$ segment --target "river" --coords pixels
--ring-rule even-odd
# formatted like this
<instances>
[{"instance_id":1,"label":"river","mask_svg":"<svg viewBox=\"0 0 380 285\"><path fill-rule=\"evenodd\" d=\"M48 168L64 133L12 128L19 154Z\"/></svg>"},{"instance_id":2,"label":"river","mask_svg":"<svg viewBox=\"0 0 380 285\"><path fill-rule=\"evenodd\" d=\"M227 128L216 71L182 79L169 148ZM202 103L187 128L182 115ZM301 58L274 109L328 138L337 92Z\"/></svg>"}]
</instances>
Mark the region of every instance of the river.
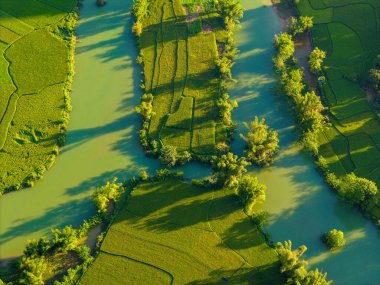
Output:
<instances>
[{"instance_id":1,"label":"river","mask_svg":"<svg viewBox=\"0 0 380 285\"><path fill-rule=\"evenodd\" d=\"M73 85L72 100L73 109L69 127L67 144L62 150L54 167L45 174L44 178L31 189L4 195L0 200L0 258L9 258L21 255L27 239L38 238L49 233L51 227L62 227L68 224L79 226L84 219L89 217L95 212L89 197L94 189L114 177L129 178L139 173L143 168L152 172L161 166L156 159L150 159L145 156L139 144L137 133L140 127L141 119L133 108L140 103L140 83L139 70L134 62L137 54L133 39L130 33L131 21L129 10L133 0L126 1L109 1L106 6L99 8L91 1L85 1L84 6L80 11L81 17L77 27L76 74ZM185 167L187 178L201 177L204 173L193 163Z\"/></svg>"},{"instance_id":2,"label":"river","mask_svg":"<svg viewBox=\"0 0 380 285\"><path fill-rule=\"evenodd\" d=\"M130 31L131 19L129 10L132 0L119 1L113 0L100 9L90 1L85 1L77 29L78 41L76 53L76 75L74 80L72 98L73 109L68 132L68 143L63 149L54 167L46 173L44 179L36 184L32 189L8 194L0 198L0 258L9 258L21 255L27 239L36 238L49 233L51 227L61 227L68 224L78 226L84 218L91 216L95 212L89 198L95 188L116 176L127 179L145 169L151 172L160 167L158 160L146 158L138 142L137 133L141 120L134 110L140 99L140 69L134 64L137 54ZM239 81L230 95L241 104L233 113L233 118L238 124L238 130L232 147L236 153L241 154L244 143L239 137L239 132L243 131L241 122L252 120L254 115L264 117L271 126L280 131L281 150L273 167L263 170L252 170L268 186L266 208L271 215L267 228L274 241L292 240L295 246L306 244L309 249L306 255L310 264L327 271L336 284L353 285L376 284L380 278L380 233L370 222L344 203L326 187L321 177L316 171L312 160L295 146L296 134L288 106L280 97L273 94L276 79L273 74L271 60L273 35L281 30L281 23L266 0L242 0L246 12L242 27L237 34L237 44L240 52L233 70L234 77ZM320 234L334 227L341 229L348 235L347 246L339 252L330 253L320 241ZM190 163L184 170L188 179L200 177L210 172L209 168Z\"/></svg>"},{"instance_id":3,"label":"river","mask_svg":"<svg viewBox=\"0 0 380 285\"><path fill-rule=\"evenodd\" d=\"M235 153L241 154L245 143L238 135L245 132L242 122L253 120L255 115L265 119L270 126L279 131L281 149L272 168L261 170L253 170L260 180L268 186L267 197L264 207L271 214L266 228L274 241L292 240L294 247L307 244L308 250L305 255L311 267L317 267L328 273L328 277L334 280L336 285L357 285L380 284L380 231L356 210L340 200L338 196L328 189L320 175L315 168L312 158L300 150L295 143L297 136L294 119L290 116L291 111L287 102L273 92L277 80L272 68L271 58L273 54L272 42L275 34L282 30L282 23L271 6L269 0L241 0L242 4L246 9L242 27L237 33L236 42L240 52L236 59L236 63L232 70L233 75L238 81L230 96L238 101L239 107L233 111L233 120L239 124L232 147ZM342 250L334 252L328 251L320 239L321 234L333 228L342 229L347 236L347 244Z\"/></svg>"}]
</instances>

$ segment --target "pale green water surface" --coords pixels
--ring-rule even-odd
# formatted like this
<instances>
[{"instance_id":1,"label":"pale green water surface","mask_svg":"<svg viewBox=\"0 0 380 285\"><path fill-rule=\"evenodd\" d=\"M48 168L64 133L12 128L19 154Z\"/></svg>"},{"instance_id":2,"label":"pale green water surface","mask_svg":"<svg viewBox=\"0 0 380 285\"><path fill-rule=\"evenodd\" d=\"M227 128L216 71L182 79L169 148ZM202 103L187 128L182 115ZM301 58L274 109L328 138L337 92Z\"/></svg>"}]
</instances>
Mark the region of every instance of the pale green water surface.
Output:
<instances>
[{"instance_id":1,"label":"pale green water surface","mask_svg":"<svg viewBox=\"0 0 380 285\"><path fill-rule=\"evenodd\" d=\"M21 255L27 239L38 238L49 233L51 227L62 227L68 224L79 226L84 218L90 217L94 212L94 208L90 200L90 196L94 189L114 177L129 178L139 173L141 169L148 169L151 173L160 167L158 160L146 158L139 144L137 133L140 127L141 121L133 108L140 103L140 70L135 63L137 52L130 32L131 22L129 10L133 0L109 1L103 8L98 8L93 1L85 1L80 13L81 17L77 30L78 40L76 52L76 74L73 86L72 101L73 109L69 126L68 141L58 158L55 166L45 174L44 180L37 182L33 189L7 194L0 199L0 258L9 258ZM211 172L191 163L184 168L187 178L199 177Z\"/></svg>"},{"instance_id":2,"label":"pale green water surface","mask_svg":"<svg viewBox=\"0 0 380 285\"><path fill-rule=\"evenodd\" d=\"M104 8L98 8L91 1L85 2L78 28L78 42L76 60L76 75L73 88L72 101L74 108L72 113L67 145L63 150L56 164L33 189L5 195L0 200L0 258L10 258L21 254L27 239L36 238L49 233L50 228L68 224L79 225L83 219L95 212L89 198L94 188L115 176L128 178L136 174L143 168L153 171L159 167L158 160L146 158L139 145L137 134L141 121L133 107L139 104L139 69L135 64L136 51L129 31L131 18L128 12L132 0L110 0ZM233 147L234 151L241 154L244 143L237 135L242 129L241 122L251 120L255 114L265 118L271 126L280 131L281 151L273 167L259 172L259 178L268 185L266 208L272 215L267 228L275 241L293 240L295 246L306 244L309 249L307 255L310 264L329 272L329 276L335 280L334 284L349 285L380 284L380 234L373 224L342 202L328 189L314 167L313 161L295 147L296 134L288 106L272 92L275 82L271 61L273 35L281 30L281 24L266 0L243 0L246 11L242 29L237 34L237 44L241 51L232 72L239 81L231 95L241 106L232 114L239 127ZM347 246L339 252L329 253L320 241L320 234L334 227L344 230L348 237ZM184 168L187 178L201 177L210 173L208 169L195 164L190 164Z\"/></svg>"},{"instance_id":3,"label":"pale green water surface","mask_svg":"<svg viewBox=\"0 0 380 285\"><path fill-rule=\"evenodd\" d=\"M272 45L274 34L281 32L282 25L274 11L270 6L270 0L241 0L246 10L242 26L237 35L236 43L240 51L232 71L233 75L238 81L231 95L234 99L238 100L239 106L233 113L233 118L238 124L238 130L232 147L235 152L241 154L244 143L238 134L245 131L241 123L245 121L253 120L255 115L265 118L268 124L280 132L281 150L273 167L259 171L252 171L268 186L267 197L265 208L271 215L267 228L275 242L291 239L295 247L304 244L308 247L306 256L311 266L316 267L328 272L328 276L334 280L336 285L359 285L380 284L380 231L369 221L358 212L340 200L337 195L328 189L321 176L316 170L312 159L297 148L295 144L297 134L289 106L280 96L273 94L273 89L276 85L276 78L273 72L271 58L273 54ZM347 236L347 245L343 250L333 253L329 252L320 240L320 235L334 227L343 230Z\"/></svg>"}]
</instances>

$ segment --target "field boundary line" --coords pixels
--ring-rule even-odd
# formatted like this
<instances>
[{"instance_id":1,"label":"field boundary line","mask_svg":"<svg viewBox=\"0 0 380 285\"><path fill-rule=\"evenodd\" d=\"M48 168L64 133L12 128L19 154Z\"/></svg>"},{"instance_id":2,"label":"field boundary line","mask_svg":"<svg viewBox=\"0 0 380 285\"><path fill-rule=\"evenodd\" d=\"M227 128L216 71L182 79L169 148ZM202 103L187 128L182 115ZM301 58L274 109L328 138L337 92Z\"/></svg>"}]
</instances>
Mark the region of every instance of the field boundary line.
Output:
<instances>
[{"instance_id":1,"label":"field boundary line","mask_svg":"<svg viewBox=\"0 0 380 285\"><path fill-rule=\"evenodd\" d=\"M173 284L174 280L174 277L170 272L163 269L159 267L149 263L136 259L130 257L125 255L112 253L101 249L100 251L106 254L113 256L125 258L131 260L135 262L140 263L158 270L165 273L170 276L171 280L170 284Z\"/></svg>"},{"instance_id":2,"label":"field boundary line","mask_svg":"<svg viewBox=\"0 0 380 285\"><path fill-rule=\"evenodd\" d=\"M215 194L215 190L212 191L212 196L210 201L210 205L207 214L207 222L211 231L215 234L224 246L229 249L246 264L250 266L252 268L256 268L251 264L241 255L230 246L229 246L227 242L225 242L222 238L213 228L211 223L210 216L211 208L214 203ZM241 266L239 269L240 270Z\"/></svg>"}]
</instances>

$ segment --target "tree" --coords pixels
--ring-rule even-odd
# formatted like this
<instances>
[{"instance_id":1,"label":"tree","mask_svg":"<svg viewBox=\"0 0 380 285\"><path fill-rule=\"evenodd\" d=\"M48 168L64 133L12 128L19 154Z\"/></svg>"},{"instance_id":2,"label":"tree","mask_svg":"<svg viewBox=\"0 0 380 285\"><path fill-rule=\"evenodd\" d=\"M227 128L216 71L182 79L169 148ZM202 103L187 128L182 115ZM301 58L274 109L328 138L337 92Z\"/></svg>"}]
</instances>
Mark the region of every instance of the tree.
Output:
<instances>
[{"instance_id":1,"label":"tree","mask_svg":"<svg viewBox=\"0 0 380 285\"><path fill-rule=\"evenodd\" d=\"M266 187L264 184L260 183L257 177L250 175L245 175L239 179L237 185L234 187L235 193L240 199L244 206L245 213L248 215L253 215L253 206L259 202L265 202L265 195Z\"/></svg>"},{"instance_id":2,"label":"tree","mask_svg":"<svg viewBox=\"0 0 380 285\"><path fill-rule=\"evenodd\" d=\"M234 187L238 185L238 181L247 170L246 168L250 163L246 161L245 157L238 158L238 156L230 152L226 153L228 154L224 154L218 157L214 156L212 159L212 166L214 170L214 174L213 176L216 180L218 184L229 187Z\"/></svg>"},{"instance_id":3,"label":"tree","mask_svg":"<svg viewBox=\"0 0 380 285\"><path fill-rule=\"evenodd\" d=\"M332 249L342 247L345 245L346 241L344 235L345 234L341 231L336 229L333 229L326 233L322 236L322 240L325 242L328 247Z\"/></svg>"},{"instance_id":4,"label":"tree","mask_svg":"<svg viewBox=\"0 0 380 285\"><path fill-rule=\"evenodd\" d=\"M139 37L142 33L143 29L142 23L140 21L136 21L132 26L132 31L135 35L135 36Z\"/></svg>"},{"instance_id":5,"label":"tree","mask_svg":"<svg viewBox=\"0 0 380 285\"><path fill-rule=\"evenodd\" d=\"M275 35L274 45L277 52L276 56L273 59L277 71L283 70L285 68L285 64L288 59L292 56L295 50L294 43L290 34L286 33L282 33L278 35Z\"/></svg>"},{"instance_id":6,"label":"tree","mask_svg":"<svg viewBox=\"0 0 380 285\"><path fill-rule=\"evenodd\" d=\"M148 14L149 2L148 0L134 0L134 2L132 6L132 12L135 17L136 17L137 21L140 21Z\"/></svg>"},{"instance_id":7,"label":"tree","mask_svg":"<svg viewBox=\"0 0 380 285\"><path fill-rule=\"evenodd\" d=\"M344 198L353 204L359 206L363 208L367 208L370 203L378 193L378 189L375 183L365 178L357 177L354 173L350 173L343 177L340 181L338 188L338 193Z\"/></svg>"},{"instance_id":8,"label":"tree","mask_svg":"<svg viewBox=\"0 0 380 285\"><path fill-rule=\"evenodd\" d=\"M313 270L308 272L306 277L298 283L296 284L303 285L328 285L332 284L332 281L328 281L326 280L327 276L327 273L323 273L321 272L317 269Z\"/></svg>"},{"instance_id":9,"label":"tree","mask_svg":"<svg viewBox=\"0 0 380 285\"><path fill-rule=\"evenodd\" d=\"M150 120L153 115L155 115L155 113L153 111L153 95L149 93L145 93L141 98L141 104L135 108L136 112L142 115L145 120Z\"/></svg>"},{"instance_id":10,"label":"tree","mask_svg":"<svg viewBox=\"0 0 380 285\"><path fill-rule=\"evenodd\" d=\"M53 240L53 244L52 248L56 251L61 252L67 252L67 251L75 249L78 245L79 242L78 235L77 231L70 226L66 226L61 230L57 229L53 229L51 230L54 238Z\"/></svg>"},{"instance_id":11,"label":"tree","mask_svg":"<svg viewBox=\"0 0 380 285\"><path fill-rule=\"evenodd\" d=\"M289 33L293 35L294 36L299 33L303 33L309 29L313 27L313 17L307 16L302 16L298 18L299 19L292 17L291 21L292 20L291 24L289 28Z\"/></svg>"},{"instance_id":12,"label":"tree","mask_svg":"<svg viewBox=\"0 0 380 285\"><path fill-rule=\"evenodd\" d=\"M316 95L314 91L306 92L304 96L300 94L295 97L295 101L296 105L295 107L297 115L303 129L307 131L311 131L315 133L323 129L327 119L322 113L325 109L321 101L320 97Z\"/></svg>"},{"instance_id":13,"label":"tree","mask_svg":"<svg viewBox=\"0 0 380 285\"><path fill-rule=\"evenodd\" d=\"M243 16L244 12L244 10L242 6L239 1L233 0L215 0L214 3L217 10L224 20L225 25L227 30L231 30L236 26L234 25L239 24L240 20Z\"/></svg>"},{"instance_id":14,"label":"tree","mask_svg":"<svg viewBox=\"0 0 380 285\"><path fill-rule=\"evenodd\" d=\"M298 68L294 69L292 68L282 73L281 78L281 87L284 93L288 96L293 98L301 94L305 87L305 85L303 82L303 70Z\"/></svg>"},{"instance_id":15,"label":"tree","mask_svg":"<svg viewBox=\"0 0 380 285\"><path fill-rule=\"evenodd\" d=\"M317 74L320 72L321 72L322 68L323 61L326 57L326 52L322 50L321 50L317 47L310 53L309 58L309 63L310 69L312 73Z\"/></svg>"},{"instance_id":16,"label":"tree","mask_svg":"<svg viewBox=\"0 0 380 285\"><path fill-rule=\"evenodd\" d=\"M116 183L117 179L118 178L114 178L111 182L107 182L107 184L97 189L92 196L92 200L94 203L99 213L103 214L107 212L107 209L110 201L117 201L124 190L124 188L121 183Z\"/></svg>"},{"instance_id":17,"label":"tree","mask_svg":"<svg viewBox=\"0 0 380 285\"><path fill-rule=\"evenodd\" d=\"M46 254L47 254L51 247L51 242L45 237L43 237L38 240L29 240L24 250L24 255L28 257L35 256L42 256Z\"/></svg>"},{"instance_id":18,"label":"tree","mask_svg":"<svg viewBox=\"0 0 380 285\"><path fill-rule=\"evenodd\" d=\"M178 159L178 155L176 147L168 145L162 147L160 156L159 158L161 162L162 163L170 167L176 165Z\"/></svg>"},{"instance_id":19,"label":"tree","mask_svg":"<svg viewBox=\"0 0 380 285\"><path fill-rule=\"evenodd\" d=\"M47 263L44 256L41 257L23 257L20 264L20 268L22 272L21 274L21 278L20 282L21 284L32 285L42 285L44 284L44 280L43 276L44 274L47 270Z\"/></svg>"},{"instance_id":20,"label":"tree","mask_svg":"<svg viewBox=\"0 0 380 285\"><path fill-rule=\"evenodd\" d=\"M245 154L248 160L255 164L260 165L270 165L273 161L273 157L279 148L279 142L278 133L272 129L269 129L269 126L265 124L265 119L260 120L256 115L255 120L249 123L244 123L244 126L249 130L246 136L242 135L241 136L247 143L245 150Z\"/></svg>"},{"instance_id":21,"label":"tree","mask_svg":"<svg viewBox=\"0 0 380 285\"><path fill-rule=\"evenodd\" d=\"M232 125L231 112L232 110L238 106L238 104L236 100L232 101L229 101L229 96L227 93L223 93L221 97L217 101L217 105L219 109L219 115L222 119L225 124L228 125Z\"/></svg>"},{"instance_id":22,"label":"tree","mask_svg":"<svg viewBox=\"0 0 380 285\"><path fill-rule=\"evenodd\" d=\"M332 281L326 281L327 275L318 271L318 269L308 272L306 268L308 263L300 258L308 248L304 245L295 250L292 250L292 241L286 241L283 243L277 243L276 248L281 264L281 272L285 274L288 278L286 284L297 285L328 285L332 283Z\"/></svg>"}]
</instances>

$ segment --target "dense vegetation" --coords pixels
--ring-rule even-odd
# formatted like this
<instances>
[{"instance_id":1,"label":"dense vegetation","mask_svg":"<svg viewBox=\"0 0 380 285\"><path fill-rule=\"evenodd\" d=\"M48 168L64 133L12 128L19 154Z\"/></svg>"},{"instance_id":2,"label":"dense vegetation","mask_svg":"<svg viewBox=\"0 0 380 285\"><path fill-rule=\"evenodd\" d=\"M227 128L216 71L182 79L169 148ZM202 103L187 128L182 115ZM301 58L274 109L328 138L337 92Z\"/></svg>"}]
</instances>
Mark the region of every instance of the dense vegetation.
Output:
<instances>
[{"instance_id":1,"label":"dense vegetation","mask_svg":"<svg viewBox=\"0 0 380 285\"><path fill-rule=\"evenodd\" d=\"M307 247L303 245L297 249L293 250L291 241L286 241L283 243L278 243L276 247L277 252L279 255L282 266L281 265L281 270L287 277L286 284L293 285L328 285L333 282L326 280L327 274L321 272L317 269L309 271L307 269L307 262L301 259L301 257L307 249Z\"/></svg>"},{"instance_id":2,"label":"dense vegetation","mask_svg":"<svg viewBox=\"0 0 380 285\"><path fill-rule=\"evenodd\" d=\"M344 235L345 234L341 231L336 229L333 229L329 231L322 236L322 239L330 249L334 249L337 248L342 247L345 245L346 241Z\"/></svg>"},{"instance_id":3,"label":"dense vegetation","mask_svg":"<svg viewBox=\"0 0 380 285\"><path fill-rule=\"evenodd\" d=\"M24 1L3 0L0 4L0 148L0 195L8 191L15 190L33 185L33 181L40 179L45 171L52 166L61 146L65 143L65 135L68 119L68 113L71 109L69 94L73 72L74 30L76 19L76 13L67 13L74 11L75 1L71 0L60 1L54 0L39 1L35 0Z\"/></svg>"},{"instance_id":4,"label":"dense vegetation","mask_svg":"<svg viewBox=\"0 0 380 285\"><path fill-rule=\"evenodd\" d=\"M157 156L161 154L161 161L169 166L189 161L191 157L207 161L216 153L219 145L224 146L231 138L231 134L234 127L230 113L236 104L228 100L226 81L231 80L231 68L233 64L233 58L237 51L234 47L231 32L244 12L237 0L223 0L215 3L198 1L185 5L179 0L170 1L166 0L151 1L147 0L139 0L134 3L132 10L135 16L135 22L132 29L136 36L136 40L140 50L140 54L137 60L143 67L144 80L141 86L145 93L142 97L141 104L135 109L143 116L143 126L139 133L142 145L148 154Z\"/></svg>"},{"instance_id":5,"label":"dense vegetation","mask_svg":"<svg viewBox=\"0 0 380 285\"><path fill-rule=\"evenodd\" d=\"M326 52L326 57L324 61L323 75L326 79L321 86L322 94L325 105L328 109L329 117L332 127L322 131L319 137L319 153L327 170L339 176L353 172L357 175L371 180L380 186L380 129L379 116L380 112L371 105L371 93L366 94L363 88L367 83L368 69L376 70L376 58L380 48L380 32L378 25L380 2L369 0L353 0L346 4L340 1L304 0L299 2L297 6L301 15L313 16L314 24L311 33L314 46ZM370 214L379 220L380 216L380 203L378 194L366 207ZM376 71L372 71L370 79L374 80L376 76ZM325 57L320 54L319 58Z\"/></svg>"}]
</instances>

